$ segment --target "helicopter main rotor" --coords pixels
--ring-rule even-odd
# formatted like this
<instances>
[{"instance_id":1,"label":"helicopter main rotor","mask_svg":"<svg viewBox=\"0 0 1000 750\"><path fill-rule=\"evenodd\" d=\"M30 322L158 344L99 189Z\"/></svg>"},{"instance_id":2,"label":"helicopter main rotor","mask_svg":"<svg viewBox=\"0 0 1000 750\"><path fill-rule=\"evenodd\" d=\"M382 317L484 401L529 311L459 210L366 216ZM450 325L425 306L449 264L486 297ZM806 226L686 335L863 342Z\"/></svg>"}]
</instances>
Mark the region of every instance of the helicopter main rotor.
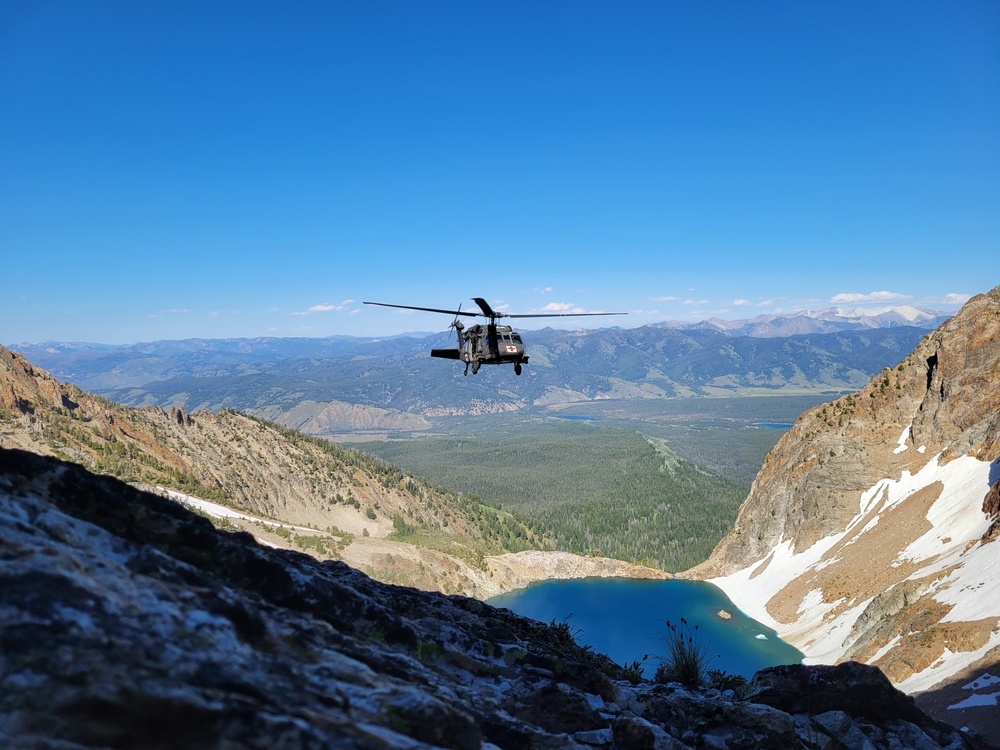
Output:
<instances>
[{"instance_id":1,"label":"helicopter main rotor","mask_svg":"<svg viewBox=\"0 0 1000 750\"><path fill-rule=\"evenodd\" d=\"M362 303L364 304L431 312L458 316L483 317L489 319L491 326L500 318L533 318L566 317L597 316L622 315L628 313L606 312L580 313L547 313L525 314L513 314L494 311L485 298L477 297L472 299L482 311L480 312L458 310L451 310L366 301Z\"/></svg>"},{"instance_id":2,"label":"helicopter main rotor","mask_svg":"<svg viewBox=\"0 0 1000 750\"><path fill-rule=\"evenodd\" d=\"M454 315L450 327L455 329L457 337L457 348L435 348L430 351L432 357L462 361L465 365L465 375L471 370L473 375L477 374L482 364L496 365L513 364L515 375L521 375L523 366L529 360L522 337L508 325L498 325L497 320L503 318L536 318L623 315L628 313L554 313L512 314L495 311L484 298L474 297L474 301L481 312L459 309L453 310L367 301L363 304ZM482 317L489 321L485 324L471 325L467 331L460 320L459 316Z\"/></svg>"}]
</instances>

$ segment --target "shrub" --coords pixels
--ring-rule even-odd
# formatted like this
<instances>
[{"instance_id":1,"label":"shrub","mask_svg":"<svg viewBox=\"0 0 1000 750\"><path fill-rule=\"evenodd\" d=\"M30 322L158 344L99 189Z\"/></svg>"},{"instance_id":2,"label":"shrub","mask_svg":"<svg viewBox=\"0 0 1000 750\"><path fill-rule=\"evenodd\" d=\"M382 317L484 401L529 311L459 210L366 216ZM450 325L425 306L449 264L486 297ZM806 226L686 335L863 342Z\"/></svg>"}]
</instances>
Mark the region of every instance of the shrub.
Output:
<instances>
[{"instance_id":1,"label":"shrub","mask_svg":"<svg viewBox=\"0 0 1000 750\"><path fill-rule=\"evenodd\" d=\"M679 626L674 625L670 620L666 621L667 630L660 638L666 650L666 655L661 658L653 679L658 683L677 682L690 687L700 686L708 681L708 667L714 657L708 655L709 645L701 641L698 635L698 625L690 626L685 619L681 617Z\"/></svg>"},{"instance_id":2,"label":"shrub","mask_svg":"<svg viewBox=\"0 0 1000 750\"><path fill-rule=\"evenodd\" d=\"M631 684L636 685L644 680L644 671L641 663L638 659L629 664L626 664L622 669L622 678L630 682Z\"/></svg>"},{"instance_id":3,"label":"shrub","mask_svg":"<svg viewBox=\"0 0 1000 750\"><path fill-rule=\"evenodd\" d=\"M713 687L721 691L732 690L739 697L745 696L749 691L749 683L747 679L741 675L727 673L723 670L710 669L707 673L709 684Z\"/></svg>"}]
</instances>

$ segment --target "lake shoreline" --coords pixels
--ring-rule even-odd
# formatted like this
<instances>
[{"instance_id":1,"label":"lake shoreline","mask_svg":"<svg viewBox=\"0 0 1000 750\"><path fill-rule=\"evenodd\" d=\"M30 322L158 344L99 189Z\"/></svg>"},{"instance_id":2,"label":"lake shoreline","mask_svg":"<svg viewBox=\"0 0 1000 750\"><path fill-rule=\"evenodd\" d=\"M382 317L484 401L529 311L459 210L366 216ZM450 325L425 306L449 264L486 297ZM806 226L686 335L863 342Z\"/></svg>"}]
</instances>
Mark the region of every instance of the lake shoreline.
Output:
<instances>
[{"instance_id":1,"label":"lake shoreline","mask_svg":"<svg viewBox=\"0 0 1000 750\"><path fill-rule=\"evenodd\" d=\"M617 577L551 579L487 600L488 603L543 622L565 623L571 628L577 641L607 655L623 666L638 662L647 678L652 678L668 649L668 633L675 630L705 649L705 667L750 678L759 669L779 664L801 663L806 654L782 640L777 632L747 615L717 586L711 582L670 577L661 579Z\"/></svg>"}]
</instances>

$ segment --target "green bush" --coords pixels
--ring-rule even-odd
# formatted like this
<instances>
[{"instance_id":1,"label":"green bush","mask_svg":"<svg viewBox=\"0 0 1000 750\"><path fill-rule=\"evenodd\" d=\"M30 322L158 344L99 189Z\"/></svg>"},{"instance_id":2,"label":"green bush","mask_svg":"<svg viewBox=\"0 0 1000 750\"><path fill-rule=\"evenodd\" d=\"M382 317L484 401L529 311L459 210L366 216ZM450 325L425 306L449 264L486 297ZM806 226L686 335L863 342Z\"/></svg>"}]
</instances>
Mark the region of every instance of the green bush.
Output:
<instances>
[{"instance_id":1,"label":"green bush","mask_svg":"<svg viewBox=\"0 0 1000 750\"><path fill-rule=\"evenodd\" d=\"M666 655L661 658L653 679L658 683L677 682L689 687L696 687L708 683L708 668L714 657L709 657L709 644L702 642L698 634L698 625L690 626L682 616L679 626L674 625L670 620L666 621L667 630L660 638L666 650Z\"/></svg>"},{"instance_id":2,"label":"green bush","mask_svg":"<svg viewBox=\"0 0 1000 750\"><path fill-rule=\"evenodd\" d=\"M731 690L735 692L738 697L743 697L749 692L749 683L747 679L741 675L732 674L728 673L723 670L709 669L707 673L709 685L721 691Z\"/></svg>"}]
</instances>

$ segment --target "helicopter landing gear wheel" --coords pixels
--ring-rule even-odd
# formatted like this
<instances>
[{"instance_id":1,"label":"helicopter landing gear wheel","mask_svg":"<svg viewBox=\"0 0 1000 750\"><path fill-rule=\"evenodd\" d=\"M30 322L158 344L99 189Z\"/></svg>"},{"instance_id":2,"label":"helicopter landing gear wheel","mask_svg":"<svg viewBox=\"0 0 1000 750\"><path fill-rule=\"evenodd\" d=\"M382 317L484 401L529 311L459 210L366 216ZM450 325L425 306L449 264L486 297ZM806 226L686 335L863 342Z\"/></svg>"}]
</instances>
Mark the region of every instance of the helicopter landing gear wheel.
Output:
<instances>
[{"instance_id":1,"label":"helicopter landing gear wheel","mask_svg":"<svg viewBox=\"0 0 1000 750\"><path fill-rule=\"evenodd\" d=\"M514 368L515 374L519 377L522 373L522 365L519 363L515 363Z\"/></svg>"}]
</instances>

